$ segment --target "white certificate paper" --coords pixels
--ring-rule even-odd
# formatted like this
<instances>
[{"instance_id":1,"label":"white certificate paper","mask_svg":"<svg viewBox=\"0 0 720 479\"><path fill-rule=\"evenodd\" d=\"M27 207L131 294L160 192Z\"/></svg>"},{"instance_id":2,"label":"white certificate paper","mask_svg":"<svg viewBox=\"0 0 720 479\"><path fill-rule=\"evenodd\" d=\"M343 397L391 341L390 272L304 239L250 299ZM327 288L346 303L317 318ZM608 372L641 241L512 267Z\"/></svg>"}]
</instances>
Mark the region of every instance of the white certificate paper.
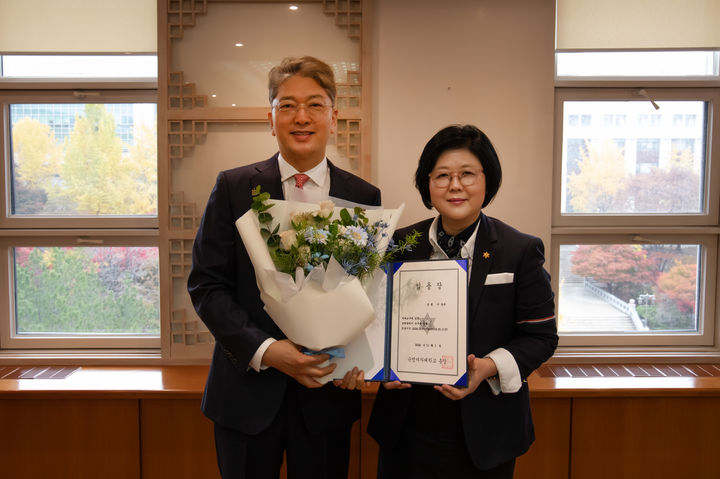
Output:
<instances>
[{"instance_id":1,"label":"white certificate paper","mask_svg":"<svg viewBox=\"0 0 720 479\"><path fill-rule=\"evenodd\" d=\"M392 278L392 299L389 341L389 372L387 379L415 383L444 384L467 386L467 259L455 260L435 260L395 263Z\"/></svg>"}]
</instances>

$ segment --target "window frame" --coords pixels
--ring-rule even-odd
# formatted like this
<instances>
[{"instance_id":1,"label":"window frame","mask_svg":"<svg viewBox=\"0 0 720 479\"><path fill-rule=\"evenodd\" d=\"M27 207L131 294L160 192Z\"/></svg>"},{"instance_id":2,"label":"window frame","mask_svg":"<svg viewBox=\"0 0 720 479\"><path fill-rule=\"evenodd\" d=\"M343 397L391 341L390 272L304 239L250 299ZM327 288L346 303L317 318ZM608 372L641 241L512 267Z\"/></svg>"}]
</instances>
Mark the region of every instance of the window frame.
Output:
<instances>
[{"instance_id":1,"label":"window frame","mask_svg":"<svg viewBox=\"0 0 720 479\"><path fill-rule=\"evenodd\" d=\"M14 215L10 214L11 202L10 194L12 181L11 162L11 152L9 108L11 104L27 104L64 103L71 104L100 103L157 103L157 90L110 90L94 89L89 91L36 91L28 90L7 92L0 90L0 108L2 108L2 119L0 119L0 141L2 145L2 158L3 162L0 177L5 194L0 195L0 229L47 228L159 228L158 214L139 217L125 216L58 216L54 217L34 215Z\"/></svg>"},{"instance_id":2,"label":"window frame","mask_svg":"<svg viewBox=\"0 0 720 479\"><path fill-rule=\"evenodd\" d=\"M129 353L134 357L150 355L145 358L160 357L163 338L163 312L166 305L163 270L163 243L160 237L159 219L161 206L160 151L158 141L158 209L156 214L138 217L126 216L78 216L52 217L10 215L11 169L11 154L9 104L25 103L153 103L157 105L157 119L159 128L160 116L157 82L146 79L116 79L100 80L54 79L50 78L36 79L13 78L0 80L0 154L2 162L0 169L0 180L3 189L0 198L0 318L0 357L34 357L38 354L49 357L85 355L115 357ZM156 335L112 334L51 335L47 334L15 334L15 305L14 274L12 248L27 246L101 246L149 246L158 248L159 275L158 294L160 305L158 313L160 332Z\"/></svg>"},{"instance_id":3,"label":"window frame","mask_svg":"<svg viewBox=\"0 0 720 479\"><path fill-rule=\"evenodd\" d=\"M145 246L159 248L159 233L151 230L87 230L82 232L65 230L61 232L55 231L32 232L32 236L21 230L17 236L0 236L0 290L3 294L0 298L0 308L6 313L9 320L0 322L0 350L39 349L117 348L160 348L161 335L111 334L47 334L39 333L17 334L15 327L15 292L13 248L18 247L130 247ZM158 297L161 289L158 282Z\"/></svg>"},{"instance_id":4,"label":"window frame","mask_svg":"<svg viewBox=\"0 0 720 479\"><path fill-rule=\"evenodd\" d=\"M713 73L702 75L666 75L658 76L616 75L610 74L602 76L594 75L580 75L562 74L558 73L560 56L567 54L600 53L614 53L618 54L629 53L640 53L644 50L622 49L555 49L555 55L554 66L555 86L560 87L585 86L592 84L601 84L607 87L626 87L635 85L641 88L651 85L658 87L668 86L673 87L681 85L687 87L700 87L704 86L711 87L720 85L720 50L713 48L698 48L687 50L675 50L677 53L690 52L695 50L704 52L712 53ZM643 51L650 53L669 53L673 50L660 49L647 49Z\"/></svg>"},{"instance_id":5,"label":"window frame","mask_svg":"<svg viewBox=\"0 0 720 479\"><path fill-rule=\"evenodd\" d=\"M665 234L649 233L639 236L629 231L625 234L590 234L586 231L572 234L559 234L553 236L552 254L552 264L556 265L553 277L553 287L561 300L559 265L560 261L560 248L566 245L599 244L633 244L637 245L652 244L697 244L701 247L699 265L700 271L697 308L698 314L698 332L633 332L621 333L561 332L561 346L577 346L600 347L612 345L614 347L660 347L669 346L695 348L713 347L716 343L716 331L715 312L717 301L718 235L710 233L698 234L693 232Z\"/></svg>"},{"instance_id":6,"label":"window frame","mask_svg":"<svg viewBox=\"0 0 720 479\"><path fill-rule=\"evenodd\" d=\"M663 79L641 83L633 80L619 81L613 78L602 82L596 78L576 81L556 81L551 242L551 256L553 287L559 293L560 246L582 244L640 244L658 242L665 244L701 244L701 272L698 285L698 333L659 332L647 333L612 334L577 332L571 333L560 332L560 346L555 358L617 358L640 357L646 359L689 358L720 357L720 330L717 306L720 302L717 279L720 268L718 249L720 242L720 90L717 82L675 81ZM705 213L689 215L616 215L561 214L563 125L563 101L591 101L626 100L649 101L648 97L655 101L678 100L701 100L707 102L705 188ZM638 92L645 89L646 97Z\"/></svg>"},{"instance_id":7,"label":"window frame","mask_svg":"<svg viewBox=\"0 0 720 479\"><path fill-rule=\"evenodd\" d=\"M720 215L720 137L720 90L707 88L687 88L669 89L643 88L649 98L655 101L704 101L708 103L707 114L705 154L706 162L704 185L705 213L680 215L625 215L619 214L597 215L577 213L567 214L561 213L562 189L563 185L562 166L564 101L650 101L639 93L640 88L556 88L555 101L555 131L552 222L553 227L624 227L633 227L637 226L658 227L682 225L687 226L717 226Z\"/></svg>"}]
</instances>

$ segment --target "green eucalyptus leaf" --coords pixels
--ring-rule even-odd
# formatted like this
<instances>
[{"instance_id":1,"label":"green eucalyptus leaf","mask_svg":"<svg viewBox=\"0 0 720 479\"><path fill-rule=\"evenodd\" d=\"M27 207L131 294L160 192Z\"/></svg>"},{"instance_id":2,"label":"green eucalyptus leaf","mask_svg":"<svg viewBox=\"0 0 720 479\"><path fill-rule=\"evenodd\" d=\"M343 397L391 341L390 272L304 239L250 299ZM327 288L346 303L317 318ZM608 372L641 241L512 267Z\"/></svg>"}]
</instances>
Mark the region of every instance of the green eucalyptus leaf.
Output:
<instances>
[{"instance_id":1,"label":"green eucalyptus leaf","mask_svg":"<svg viewBox=\"0 0 720 479\"><path fill-rule=\"evenodd\" d=\"M268 246L275 247L279 246L280 242L280 236L276 234L271 234L267 240L267 242Z\"/></svg>"}]
</instances>

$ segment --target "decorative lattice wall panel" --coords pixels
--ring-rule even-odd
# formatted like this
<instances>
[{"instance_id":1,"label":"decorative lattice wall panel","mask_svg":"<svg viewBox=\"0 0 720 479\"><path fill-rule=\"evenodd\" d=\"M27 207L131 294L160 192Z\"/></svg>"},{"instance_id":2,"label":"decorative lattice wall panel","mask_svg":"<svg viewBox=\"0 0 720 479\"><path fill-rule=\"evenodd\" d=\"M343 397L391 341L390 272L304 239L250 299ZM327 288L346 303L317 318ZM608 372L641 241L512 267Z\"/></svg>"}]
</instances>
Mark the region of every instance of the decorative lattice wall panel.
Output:
<instances>
[{"instance_id":1,"label":"decorative lattice wall panel","mask_svg":"<svg viewBox=\"0 0 720 479\"><path fill-rule=\"evenodd\" d=\"M337 83L337 91L336 102L338 109L353 108L357 108L361 106L361 98L362 92L361 75L359 71L347 71L347 82Z\"/></svg>"},{"instance_id":2,"label":"decorative lattice wall panel","mask_svg":"<svg viewBox=\"0 0 720 479\"><path fill-rule=\"evenodd\" d=\"M169 128L168 139L170 160L179 159L184 157L188 148L193 148L202 137L207 134L207 122L203 121L186 120L169 121Z\"/></svg>"},{"instance_id":3,"label":"decorative lattice wall panel","mask_svg":"<svg viewBox=\"0 0 720 479\"><path fill-rule=\"evenodd\" d=\"M355 165L360 162L361 142L361 120L351 120L339 119L337 123L336 145L339 152L343 153L346 157L350 159L351 163Z\"/></svg>"},{"instance_id":4,"label":"decorative lattice wall panel","mask_svg":"<svg viewBox=\"0 0 720 479\"><path fill-rule=\"evenodd\" d=\"M170 39L176 39L183 38L184 28L195 26L197 16L207 14L207 0L167 0L168 26L168 34Z\"/></svg>"},{"instance_id":5,"label":"decorative lattice wall panel","mask_svg":"<svg viewBox=\"0 0 720 479\"><path fill-rule=\"evenodd\" d=\"M362 0L323 0L323 8L325 13L331 15L335 15L335 24L341 27L347 28L349 37L360 39L362 30Z\"/></svg>"},{"instance_id":6,"label":"decorative lattice wall panel","mask_svg":"<svg viewBox=\"0 0 720 479\"><path fill-rule=\"evenodd\" d=\"M169 72L168 79L168 104L170 109L181 109L179 110L207 107L207 95L201 95L197 93L197 88L195 83L185 81L183 72L179 71Z\"/></svg>"},{"instance_id":7,"label":"decorative lattice wall panel","mask_svg":"<svg viewBox=\"0 0 720 479\"><path fill-rule=\"evenodd\" d=\"M264 118L269 108L267 101L267 71L282 58L290 54L307 54L316 56L331 64L338 78L336 103L339 113L337 130L328 149L328 155L334 163L367 178L369 158L364 155L369 139L363 138L362 127L368 127L364 105L370 103L364 97L366 80L362 72L363 0L314 0L293 2L304 16L301 24L295 24L287 3L271 1L233 0L165 0L167 43L159 58L162 63L161 90L165 95L164 123L168 146L164 160L167 174L166 220L161 223L161 235L167 239L168 277L172 294L163 329L164 344L170 344L170 359L179 360L209 357L214 339L196 314L186 291L187 277L192 265L192 244L213 180L220 170L269 158L277 147ZM234 144L226 139L232 134L232 125L252 124L257 125L250 135L245 133L243 144ZM266 18L273 18L279 33L267 42ZM317 41L317 47L308 47L301 53L303 42ZM246 38L252 29L261 28L257 38ZM291 28L301 28L305 35L288 34ZM313 34L322 38L309 39Z\"/></svg>"}]
</instances>

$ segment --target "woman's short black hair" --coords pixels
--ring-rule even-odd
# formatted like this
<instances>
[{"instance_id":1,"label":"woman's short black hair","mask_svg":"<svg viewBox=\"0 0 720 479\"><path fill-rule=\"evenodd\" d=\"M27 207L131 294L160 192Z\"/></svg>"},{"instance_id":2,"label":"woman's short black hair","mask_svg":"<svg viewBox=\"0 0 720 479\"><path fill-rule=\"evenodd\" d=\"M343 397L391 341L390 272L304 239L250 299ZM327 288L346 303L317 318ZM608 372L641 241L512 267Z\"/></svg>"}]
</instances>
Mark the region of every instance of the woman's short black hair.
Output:
<instances>
[{"instance_id":1,"label":"woman's short black hair","mask_svg":"<svg viewBox=\"0 0 720 479\"><path fill-rule=\"evenodd\" d=\"M489 138L479 129L472 125L452 125L442 129L429 140L421 154L415 176L415 184L421 195L424 205L428 208L432 208L429 189L429 174L434 168L440 156L447 151L462 149L467 150L477 157L483 168L486 184L486 191L482 207L487 206L492 201L500 187L502 179L502 173L500 163L496 152Z\"/></svg>"}]
</instances>

